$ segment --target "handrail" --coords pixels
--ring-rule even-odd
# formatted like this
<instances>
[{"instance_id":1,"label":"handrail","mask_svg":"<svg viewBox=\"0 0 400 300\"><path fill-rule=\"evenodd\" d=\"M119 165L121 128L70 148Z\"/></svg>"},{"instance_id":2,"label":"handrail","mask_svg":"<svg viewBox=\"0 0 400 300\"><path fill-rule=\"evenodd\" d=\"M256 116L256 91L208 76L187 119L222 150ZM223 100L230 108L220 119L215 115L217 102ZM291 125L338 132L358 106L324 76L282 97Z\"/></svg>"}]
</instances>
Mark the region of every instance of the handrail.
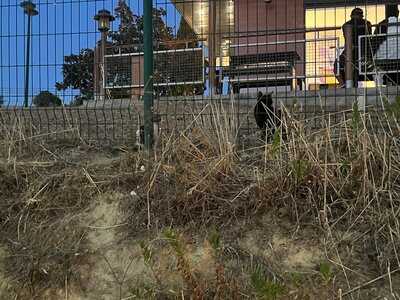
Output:
<instances>
[{"instance_id":1,"label":"handrail","mask_svg":"<svg viewBox=\"0 0 400 300\"><path fill-rule=\"evenodd\" d=\"M222 35L221 38L227 39L232 38L257 37L261 35L271 36L275 35L292 34L296 34L307 33L318 32L338 30L342 30L342 26L331 26L329 27L325 27L305 28L307 27L299 28L287 28L283 29L265 30L244 31L234 32L230 32L226 35ZM378 24L372 24L372 28L380 26ZM391 23L394 24L396 23Z\"/></svg>"},{"instance_id":2,"label":"handrail","mask_svg":"<svg viewBox=\"0 0 400 300\"><path fill-rule=\"evenodd\" d=\"M305 43L309 42L328 41L337 41L340 39L337 37L329 37L325 38L310 39L294 40L283 41L269 42L256 43L240 44L232 45L229 47L233 48L246 47L267 46L269 45L273 46L281 44L290 44Z\"/></svg>"}]
</instances>

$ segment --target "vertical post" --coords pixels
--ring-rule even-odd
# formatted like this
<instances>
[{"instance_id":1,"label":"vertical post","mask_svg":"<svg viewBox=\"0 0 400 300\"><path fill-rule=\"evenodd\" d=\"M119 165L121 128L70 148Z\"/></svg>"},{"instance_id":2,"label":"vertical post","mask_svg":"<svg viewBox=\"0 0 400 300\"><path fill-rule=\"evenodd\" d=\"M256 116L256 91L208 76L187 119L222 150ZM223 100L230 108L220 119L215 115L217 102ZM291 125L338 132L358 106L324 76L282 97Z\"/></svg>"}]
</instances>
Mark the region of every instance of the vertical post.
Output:
<instances>
[{"instance_id":1,"label":"vertical post","mask_svg":"<svg viewBox=\"0 0 400 300\"><path fill-rule=\"evenodd\" d=\"M216 0L209 0L209 4L208 27L208 47L209 69L209 80L210 94L212 97L215 93L216 85L215 87L216 79L216 48L215 50L216 45L216 41L215 37L216 33Z\"/></svg>"},{"instance_id":2,"label":"vertical post","mask_svg":"<svg viewBox=\"0 0 400 300\"><path fill-rule=\"evenodd\" d=\"M153 107L153 37L153 5L152 0L144 0L144 98L144 123L145 143L145 147L148 151L152 149L153 141L153 135L154 133L152 121Z\"/></svg>"},{"instance_id":3,"label":"vertical post","mask_svg":"<svg viewBox=\"0 0 400 300\"><path fill-rule=\"evenodd\" d=\"M354 86L354 70L355 66L353 66L353 51L354 47L353 42L353 26L349 24L348 24L344 26L345 49L345 58L346 56L345 66L346 88L353 88Z\"/></svg>"},{"instance_id":4,"label":"vertical post","mask_svg":"<svg viewBox=\"0 0 400 300\"><path fill-rule=\"evenodd\" d=\"M101 98L104 102L106 99L105 95L106 85L106 66L105 59L106 51L106 47L107 33L104 31L102 31L101 34L101 57L102 71L103 69L102 76L102 81L100 91L100 100Z\"/></svg>"},{"instance_id":5,"label":"vertical post","mask_svg":"<svg viewBox=\"0 0 400 300\"><path fill-rule=\"evenodd\" d=\"M29 78L30 58L30 46L31 26L31 16L32 15L28 14L28 26L27 30L26 47L26 53L25 72L25 77L24 96L24 107L28 108L28 100L29 82Z\"/></svg>"}]
</instances>

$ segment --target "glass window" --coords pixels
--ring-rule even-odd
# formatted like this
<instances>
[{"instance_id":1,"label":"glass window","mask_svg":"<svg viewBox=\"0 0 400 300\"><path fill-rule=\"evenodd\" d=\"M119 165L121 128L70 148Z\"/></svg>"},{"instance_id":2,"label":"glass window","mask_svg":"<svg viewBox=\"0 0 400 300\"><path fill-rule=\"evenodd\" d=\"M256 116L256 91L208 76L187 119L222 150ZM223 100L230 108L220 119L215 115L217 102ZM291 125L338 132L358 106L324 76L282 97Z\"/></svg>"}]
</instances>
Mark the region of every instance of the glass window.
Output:
<instances>
[{"instance_id":1,"label":"glass window","mask_svg":"<svg viewBox=\"0 0 400 300\"><path fill-rule=\"evenodd\" d=\"M306 28L308 32L306 34L306 83L308 88L313 84L333 84L337 83L334 73L334 64L336 58L344 46L344 39L341 26L350 19L350 15L355 6L349 6L345 7L306 9ZM364 17L373 24L376 24L385 18L385 5L368 5L361 7L364 12Z\"/></svg>"}]
</instances>

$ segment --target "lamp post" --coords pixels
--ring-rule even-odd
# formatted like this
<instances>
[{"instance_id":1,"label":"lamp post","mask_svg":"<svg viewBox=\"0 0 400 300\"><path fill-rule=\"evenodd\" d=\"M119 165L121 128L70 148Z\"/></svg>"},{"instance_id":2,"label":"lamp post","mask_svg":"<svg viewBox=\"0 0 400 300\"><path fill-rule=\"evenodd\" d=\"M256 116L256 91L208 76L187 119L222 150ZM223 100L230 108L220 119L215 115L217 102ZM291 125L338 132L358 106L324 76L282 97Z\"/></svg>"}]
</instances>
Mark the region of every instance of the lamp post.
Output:
<instances>
[{"instance_id":1,"label":"lamp post","mask_svg":"<svg viewBox=\"0 0 400 300\"><path fill-rule=\"evenodd\" d=\"M102 10L98 11L97 15L94 16L94 20L98 22L98 29L101 33L101 55L103 67L103 78L101 87L100 91L100 95L104 97L104 99L105 99L106 73L106 66L105 62L106 48L107 33L110 29L110 23L115 20L115 17L111 15L111 13L107 10Z\"/></svg>"},{"instance_id":2,"label":"lamp post","mask_svg":"<svg viewBox=\"0 0 400 300\"><path fill-rule=\"evenodd\" d=\"M19 5L24 9L24 13L28 16L27 30L26 45L26 51L25 72L24 97L24 107L28 107L28 100L29 82L29 78L30 56L30 51L31 29L31 17L38 15L38 11L36 9L36 5L30 1L24 1Z\"/></svg>"}]
</instances>

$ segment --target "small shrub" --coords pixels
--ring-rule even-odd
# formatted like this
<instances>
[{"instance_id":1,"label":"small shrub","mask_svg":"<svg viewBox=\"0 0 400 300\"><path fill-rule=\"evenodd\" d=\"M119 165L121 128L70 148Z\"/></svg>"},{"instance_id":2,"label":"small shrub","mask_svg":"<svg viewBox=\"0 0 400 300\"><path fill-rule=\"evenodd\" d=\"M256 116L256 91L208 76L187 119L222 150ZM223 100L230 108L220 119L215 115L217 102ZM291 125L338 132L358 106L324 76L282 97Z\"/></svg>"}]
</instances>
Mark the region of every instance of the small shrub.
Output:
<instances>
[{"instance_id":1,"label":"small shrub","mask_svg":"<svg viewBox=\"0 0 400 300\"><path fill-rule=\"evenodd\" d=\"M38 94L38 95L34 97L33 102L34 105L38 107L44 107L61 106L62 104L62 102L60 98L53 94L48 91L43 91Z\"/></svg>"}]
</instances>

